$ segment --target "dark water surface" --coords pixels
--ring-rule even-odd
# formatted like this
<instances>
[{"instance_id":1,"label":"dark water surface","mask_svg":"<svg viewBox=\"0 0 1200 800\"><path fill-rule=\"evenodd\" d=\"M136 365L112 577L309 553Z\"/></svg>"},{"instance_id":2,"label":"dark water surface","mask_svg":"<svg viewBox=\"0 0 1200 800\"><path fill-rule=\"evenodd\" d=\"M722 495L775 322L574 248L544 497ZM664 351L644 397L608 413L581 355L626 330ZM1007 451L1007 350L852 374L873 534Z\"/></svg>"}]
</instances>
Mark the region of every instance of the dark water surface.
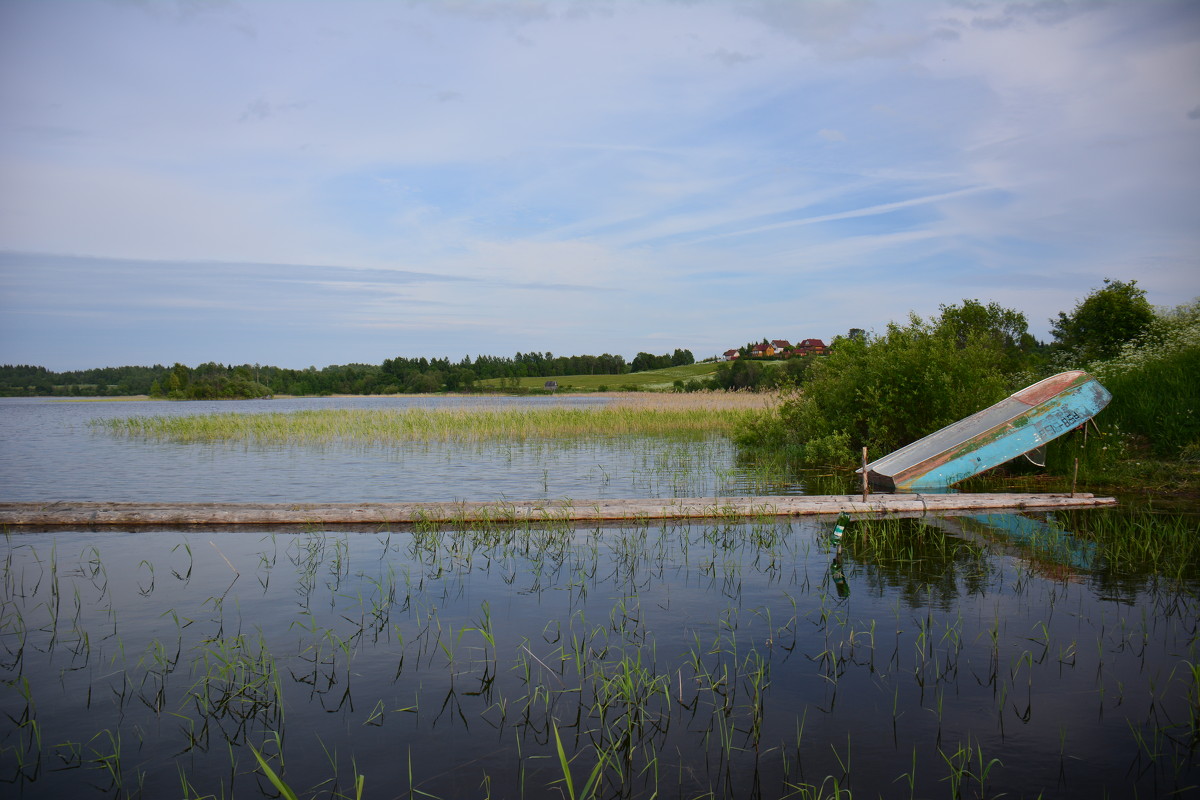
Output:
<instances>
[{"instance_id":1,"label":"dark water surface","mask_svg":"<svg viewBox=\"0 0 1200 800\"><path fill-rule=\"evenodd\" d=\"M802 493L802 486L765 484L737 465L732 445L722 437L698 441L638 439L579 442L448 443L442 442L359 445L270 445L236 442L176 443L121 437L87 423L97 418L223 413L259 413L331 408L394 408L473 405L496 407L605 403L607 398L571 397L496 398L430 397L367 397L359 398L305 398L258 401L160 402L151 401L77 402L44 399L0 398L0 500L301 502L424 501L566 498L585 499Z\"/></svg>"},{"instance_id":2,"label":"dark water surface","mask_svg":"<svg viewBox=\"0 0 1200 800\"><path fill-rule=\"evenodd\" d=\"M701 524L308 530L286 529L4 532L0 580L0 791L6 797L278 797L255 752L301 797L356 797L356 777L364 776L362 797L519 798L1189 797L1200 791L1200 564L1128 543L1190 541L1194 519L1095 511L1055 517L1007 515L853 522L835 543L830 520L717 521ZM94 417L468 402L463 400L370 398L231 403L75 403L0 399L0 499L310 501L669 496L801 492L755 482L722 440L466 446L286 447L151 442L117 437L87 424ZM1068 532L1089 519L1112 520L1104 536Z\"/></svg>"},{"instance_id":3,"label":"dark water surface","mask_svg":"<svg viewBox=\"0 0 1200 800\"><path fill-rule=\"evenodd\" d=\"M364 776L364 797L569 797L559 742L578 797L593 774L598 797L1193 797L1200 774L1196 751L1200 608L1195 585L1018 555L994 528L996 548L914 520L851 524L839 558L826 521L688 525L283 532L209 531L9 533L6 541L0 633L0 777L11 797L276 797L253 754L256 749L300 796L354 797L356 775Z\"/></svg>"}]
</instances>

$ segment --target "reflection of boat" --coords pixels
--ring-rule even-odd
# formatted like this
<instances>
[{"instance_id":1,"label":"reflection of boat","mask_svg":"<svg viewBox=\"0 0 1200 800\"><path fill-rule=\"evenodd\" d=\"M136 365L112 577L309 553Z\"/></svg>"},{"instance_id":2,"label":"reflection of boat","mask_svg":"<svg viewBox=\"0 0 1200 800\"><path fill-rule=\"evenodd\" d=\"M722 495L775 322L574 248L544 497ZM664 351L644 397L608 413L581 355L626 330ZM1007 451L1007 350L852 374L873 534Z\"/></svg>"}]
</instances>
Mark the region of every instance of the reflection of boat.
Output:
<instances>
[{"instance_id":1,"label":"reflection of boat","mask_svg":"<svg viewBox=\"0 0 1200 800\"><path fill-rule=\"evenodd\" d=\"M1096 568L1098 553L1096 543L1081 539L1051 523L1017 514L994 513L959 517L927 517L924 521L960 538L985 546L994 552L1000 552L1026 561L1040 573L1056 579L1069 579L1079 570L1091 570Z\"/></svg>"},{"instance_id":2,"label":"reflection of boat","mask_svg":"<svg viewBox=\"0 0 1200 800\"><path fill-rule=\"evenodd\" d=\"M1038 558L1082 569L1093 569L1097 559L1097 547L1095 542L1077 538L1073 535L1045 522L1016 514L996 514L975 515L965 518L985 528L1005 536L1010 542L1030 549Z\"/></svg>"},{"instance_id":3,"label":"reflection of boat","mask_svg":"<svg viewBox=\"0 0 1200 800\"><path fill-rule=\"evenodd\" d=\"M926 490L948 486L1039 448L1049 441L1083 424L1108 404L1111 394L1086 372L1069 371L1044 379L973 415L952 424L867 465L870 483L892 490Z\"/></svg>"}]
</instances>

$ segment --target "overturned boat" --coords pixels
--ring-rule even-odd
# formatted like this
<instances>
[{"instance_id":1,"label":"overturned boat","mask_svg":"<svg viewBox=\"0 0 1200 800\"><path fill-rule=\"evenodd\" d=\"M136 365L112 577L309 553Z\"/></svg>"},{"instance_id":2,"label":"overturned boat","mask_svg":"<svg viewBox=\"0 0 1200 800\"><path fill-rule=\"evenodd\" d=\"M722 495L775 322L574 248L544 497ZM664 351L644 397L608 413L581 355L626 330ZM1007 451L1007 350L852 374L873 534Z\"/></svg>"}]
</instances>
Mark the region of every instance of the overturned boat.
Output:
<instances>
[{"instance_id":1,"label":"overturned boat","mask_svg":"<svg viewBox=\"0 0 1200 800\"><path fill-rule=\"evenodd\" d=\"M866 465L868 481L877 487L897 491L917 491L943 488L1042 447L1048 442L1084 424L1108 404L1112 395L1085 371L1068 371L1046 378L975 414L961 420Z\"/></svg>"}]
</instances>

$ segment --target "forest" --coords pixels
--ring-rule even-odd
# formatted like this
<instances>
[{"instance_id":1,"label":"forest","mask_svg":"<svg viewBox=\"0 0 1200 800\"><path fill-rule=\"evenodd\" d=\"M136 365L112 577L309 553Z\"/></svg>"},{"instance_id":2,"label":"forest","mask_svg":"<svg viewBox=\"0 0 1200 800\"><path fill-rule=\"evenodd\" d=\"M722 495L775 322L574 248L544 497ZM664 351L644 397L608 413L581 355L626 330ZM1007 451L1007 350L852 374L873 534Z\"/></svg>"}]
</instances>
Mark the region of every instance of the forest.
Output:
<instances>
[{"instance_id":1,"label":"forest","mask_svg":"<svg viewBox=\"0 0 1200 800\"><path fill-rule=\"evenodd\" d=\"M54 372L36 365L0 365L0 396L115 396L144 395L174 399L250 398L277 395L379 394L475 391L478 380L568 375L603 374L619 375L667 364L693 364L691 351L679 350L659 357L641 352L631 365L619 354L556 356L549 352L519 352L512 357L482 355L453 362L444 358L390 358L377 365L356 363L298 370L258 364L227 365L211 362L192 367L178 363L172 365L105 367L78 371Z\"/></svg>"}]
</instances>

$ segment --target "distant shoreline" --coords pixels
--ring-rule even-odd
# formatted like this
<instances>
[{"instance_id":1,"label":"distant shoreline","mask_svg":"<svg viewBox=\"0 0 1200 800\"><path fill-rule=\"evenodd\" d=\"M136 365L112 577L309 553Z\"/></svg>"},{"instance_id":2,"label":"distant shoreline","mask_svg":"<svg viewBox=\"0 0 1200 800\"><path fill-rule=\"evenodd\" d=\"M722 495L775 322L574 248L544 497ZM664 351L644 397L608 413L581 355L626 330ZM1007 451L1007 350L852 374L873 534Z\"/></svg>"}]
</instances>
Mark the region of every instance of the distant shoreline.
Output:
<instances>
[{"instance_id":1,"label":"distant shoreline","mask_svg":"<svg viewBox=\"0 0 1200 800\"><path fill-rule=\"evenodd\" d=\"M454 392L438 392L432 393L358 394L336 394L304 395L276 394L269 398L243 398L193 399L176 400L146 395L75 397L66 397L51 395L29 395L27 399L42 399L65 403L150 401L177 402L210 402L216 400L239 400L250 399L266 401L273 399L346 399L369 398L417 398L440 397L497 397L520 396L616 396L636 394L640 392L556 392L552 395L513 395L503 392L470 393ZM643 392L653 394L660 392Z\"/></svg>"}]
</instances>

